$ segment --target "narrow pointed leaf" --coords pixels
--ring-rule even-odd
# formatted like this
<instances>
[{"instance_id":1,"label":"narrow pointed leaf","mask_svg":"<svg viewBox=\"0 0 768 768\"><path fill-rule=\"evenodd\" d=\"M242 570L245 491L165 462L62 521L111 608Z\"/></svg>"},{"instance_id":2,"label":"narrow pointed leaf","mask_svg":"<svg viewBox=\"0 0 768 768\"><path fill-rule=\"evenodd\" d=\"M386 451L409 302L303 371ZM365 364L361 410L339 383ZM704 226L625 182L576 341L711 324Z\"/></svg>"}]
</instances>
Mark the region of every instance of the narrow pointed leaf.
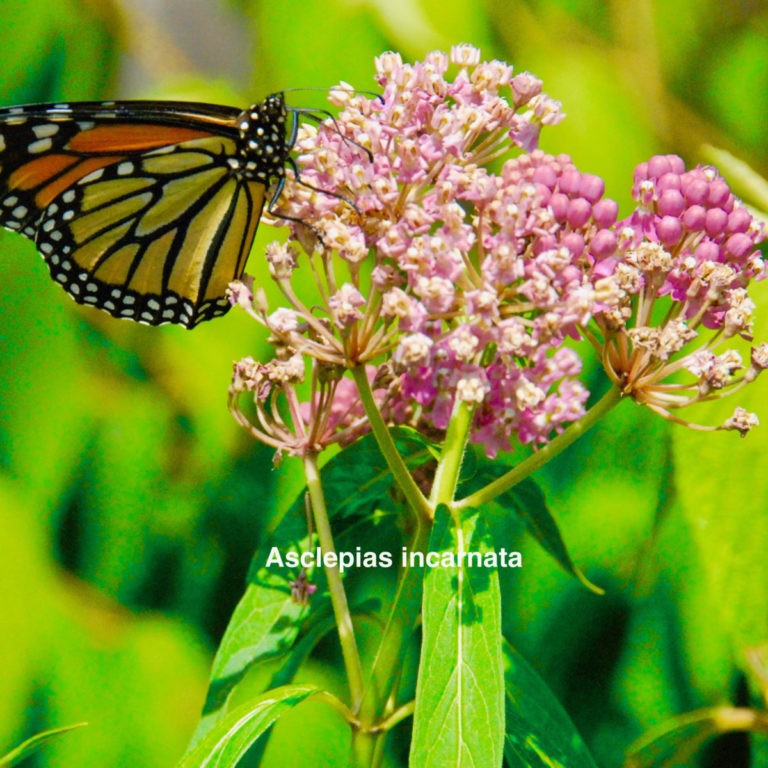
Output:
<instances>
[{"instance_id":1,"label":"narrow pointed leaf","mask_svg":"<svg viewBox=\"0 0 768 768\"><path fill-rule=\"evenodd\" d=\"M544 494L536 482L532 478L528 477L495 498L493 504L507 512L512 511L523 521L529 531L539 543L558 563L565 571L576 578L586 587L597 594L603 594L603 590L591 583L572 560L555 519L548 508ZM470 476L465 479L461 486L461 494L466 496L483 488L502 475L510 468L498 462L492 462L473 451L474 460L470 469Z\"/></svg>"},{"instance_id":2,"label":"narrow pointed leaf","mask_svg":"<svg viewBox=\"0 0 768 768\"><path fill-rule=\"evenodd\" d=\"M56 737L87 725L85 722L48 730L35 735L26 740L4 756L0 758L0 768L9 768L18 764L44 743Z\"/></svg>"},{"instance_id":3,"label":"narrow pointed leaf","mask_svg":"<svg viewBox=\"0 0 768 768\"><path fill-rule=\"evenodd\" d=\"M471 566L465 562L454 567L435 567L429 569L425 579L423 606L423 640L415 707L413 738L410 757L410 768L501 768L504 735L503 676L501 650L500 599L497 570L493 567ZM494 557L490 534L484 522L475 511L463 520L461 529L457 530L447 511L439 509L428 551L459 556L460 552L475 552Z\"/></svg>"},{"instance_id":4,"label":"narrow pointed leaf","mask_svg":"<svg viewBox=\"0 0 768 768\"><path fill-rule=\"evenodd\" d=\"M508 768L551 768L555 766L567 766L571 768L597 768L593 758L561 704L537 673L511 645L504 640L503 647L505 675L506 711L506 730L504 752Z\"/></svg>"},{"instance_id":5,"label":"narrow pointed leaf","mask_svg":"<svg viewBox=\"0 0 768 768\"><path fill-rule=\"evenodd\" d=\"M671 768L689 763L690 758L708 739L720 734L738 731L768 734L768 715L764 712L746 708L724 707L702 709L686 713L667 720L647 733L631 747L624 764L624 768Z\"/></svg>"},{"instance_id":6,"label":"narrow pointed leaf","mask_svg":"<svg viewBox=\"0 0 768 768\"><path fill-rule=\"evenodd\" d=\"M296 685L282 687L267 692L256 699L234 709L216 723L186 756L180 762L178 768L234 768L250 748L284 712L294 707L313 693L319 690L314 686L303 686Z\"/></svg>"}]
</instances>

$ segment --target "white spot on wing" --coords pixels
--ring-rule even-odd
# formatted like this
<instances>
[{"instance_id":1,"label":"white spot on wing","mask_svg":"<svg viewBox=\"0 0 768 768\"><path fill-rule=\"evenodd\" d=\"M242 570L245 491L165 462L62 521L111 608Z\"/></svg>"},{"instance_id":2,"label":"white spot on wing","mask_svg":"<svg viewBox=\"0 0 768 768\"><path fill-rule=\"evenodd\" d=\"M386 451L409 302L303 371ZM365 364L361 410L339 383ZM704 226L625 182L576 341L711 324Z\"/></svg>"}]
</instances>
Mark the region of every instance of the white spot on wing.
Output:
<instances>
[{"instance_id":1,"label":"white spot on wing","mask_svg":"<svg viewBox=\"0 0 768 768\"><path fill-rule=\"evenodd\" d=\"M104 168L99 168L88 174L81 179L77 184L86 184L98 180L102 176L104 172Z\"/></svg>"},{"instance_id":2,"label":"white spot on wing","mask_svg":"<svg viewBox=\"0 0 768 768\"><path fill-rule=\"evenodd\" d=\"M34 154L43 152L49 150L52 146L52 142L50 138L44 138L37 141L33 142L28 145L27 149L30 154Z\"/></svg>"},{"instance_id":3,"label":"white spot on wing","mask_svg":"<svg viewBox=\"0 0 768 768\"><path fill-rule=\"evenodd\" d=\"M49 123L33 126L32 131L38 139L49 137L55 135L59 131L59 127L57 124Z\"/></svg>"}]
</instances>

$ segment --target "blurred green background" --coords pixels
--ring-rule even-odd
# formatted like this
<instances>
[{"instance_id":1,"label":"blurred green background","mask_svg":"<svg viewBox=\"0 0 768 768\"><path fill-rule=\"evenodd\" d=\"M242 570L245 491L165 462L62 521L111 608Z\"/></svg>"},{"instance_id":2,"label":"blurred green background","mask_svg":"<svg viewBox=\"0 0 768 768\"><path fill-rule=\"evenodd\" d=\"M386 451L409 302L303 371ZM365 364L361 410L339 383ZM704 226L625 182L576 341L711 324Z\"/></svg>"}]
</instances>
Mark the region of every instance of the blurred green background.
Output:
<instances>
[{"instance_id":1,"label":"blurred green background","mask_svg":"<svg viewBox=\"0 0 768 768\"><path fill-rule=\"evenodd\" d=\"M41 749L26 766L172 767L188 741L202 705L210 656L242 591L248 564L270 513L298 487L289 465L274 473L270 455L238 431L225 409L232 359L268 355L262 334L238 312L189 332L176 328L147 329L76 305L53 283L30 242L3 231L0 250L0 752L43 728L87 720L91 725ZM183 98L244 106L279 88L328 86L340 80L371 89L374 55L391 48L411 59L464 40L543 78L546 91L563 102L568 119L543 135L545 150L570 153L582 170L601 174L625 213L629 211L632 168L655 152L677 152L691 165L703 160L703 142L725 147L765 175L768 170L768 10L763 2L538 0L528 2L445 0L352 1L176 0L3 0L0 103L104 98ZM551 561L526 542L524 569L505 578L503 615L508 636L554 688L603 766L618 766L625 748L647 728L697 706L757 701L743 651L768 640L768 439L765 428L742 441L732 434L704 434L673 427L626 403L539 476L576 560L608 594L597 598L563 575ZM280 725L264 765L343 765L333 755L347 737L317 704L297 712L303 736L298 747L290 717ZM698 759L702 766L768 765L767 747L739 734L712 742ZM764 381L737 399L768 423ZM262 226L248 271L264 274L259 254L276 232ZM735 401L696 414L716 424L737 405ZM335 674L312 661L304 674L314 680ZM519 527L510 520L508 540L522 547ZM768 339L765 310L756 335ZM593 368L590 381L599 392L601 377Z\"/></svg>"}]
</instances>

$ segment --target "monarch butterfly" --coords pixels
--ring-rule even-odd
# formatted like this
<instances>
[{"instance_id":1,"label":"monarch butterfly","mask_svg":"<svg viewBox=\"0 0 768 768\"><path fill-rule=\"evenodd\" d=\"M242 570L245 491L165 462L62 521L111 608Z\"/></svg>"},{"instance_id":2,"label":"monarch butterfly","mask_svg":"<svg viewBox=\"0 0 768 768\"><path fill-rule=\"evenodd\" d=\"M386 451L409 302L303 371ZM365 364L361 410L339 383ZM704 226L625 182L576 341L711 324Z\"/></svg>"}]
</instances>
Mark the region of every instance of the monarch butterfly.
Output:
<instances>
[{"instance_id":1,"label":"monarch butterfly","mask_svg":"<svg viewBox=\"0 0 768 768\"><path fill-rule=\"evenodd\" d=\"M297 135L297 114L311 111L287 107L282 91L244 110L224 106L179 102L119 101L43 104L0 109L0 225L33 239L53 277L77 303L98 307L119 318L128 318L150 325L177 323L189 329L202 321L224 314L231 304L224 296L228 283L241 277L271 181L277 181L274 203L284 183L286 163L295 166L289 154ZM290 112L293 124L289 133L286 119Z\"/></svg>"}]
</instances>

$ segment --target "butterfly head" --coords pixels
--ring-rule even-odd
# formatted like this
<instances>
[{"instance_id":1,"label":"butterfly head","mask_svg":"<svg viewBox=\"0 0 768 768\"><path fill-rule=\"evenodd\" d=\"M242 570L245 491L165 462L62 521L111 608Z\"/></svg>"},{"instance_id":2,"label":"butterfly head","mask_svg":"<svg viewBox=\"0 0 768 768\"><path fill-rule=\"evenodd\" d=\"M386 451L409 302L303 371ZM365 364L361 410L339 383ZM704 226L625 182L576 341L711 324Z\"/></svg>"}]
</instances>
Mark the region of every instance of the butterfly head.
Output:
<instances>
[{"instance_id":1,"label":"butterfly head","mask_svg":"<svg viewBox=\"0 0 768 768\"><path fill-rule=\"evenodd\" d=\"M268 185L273 178L284 176L284 169L291 147L286 138L287 111L283 93L279 92L270 96L262 102L253 105L241 112L237 119L239 134L239 150L238 167L233 169L248 177Z\"/></svg>"}]
</instances>

